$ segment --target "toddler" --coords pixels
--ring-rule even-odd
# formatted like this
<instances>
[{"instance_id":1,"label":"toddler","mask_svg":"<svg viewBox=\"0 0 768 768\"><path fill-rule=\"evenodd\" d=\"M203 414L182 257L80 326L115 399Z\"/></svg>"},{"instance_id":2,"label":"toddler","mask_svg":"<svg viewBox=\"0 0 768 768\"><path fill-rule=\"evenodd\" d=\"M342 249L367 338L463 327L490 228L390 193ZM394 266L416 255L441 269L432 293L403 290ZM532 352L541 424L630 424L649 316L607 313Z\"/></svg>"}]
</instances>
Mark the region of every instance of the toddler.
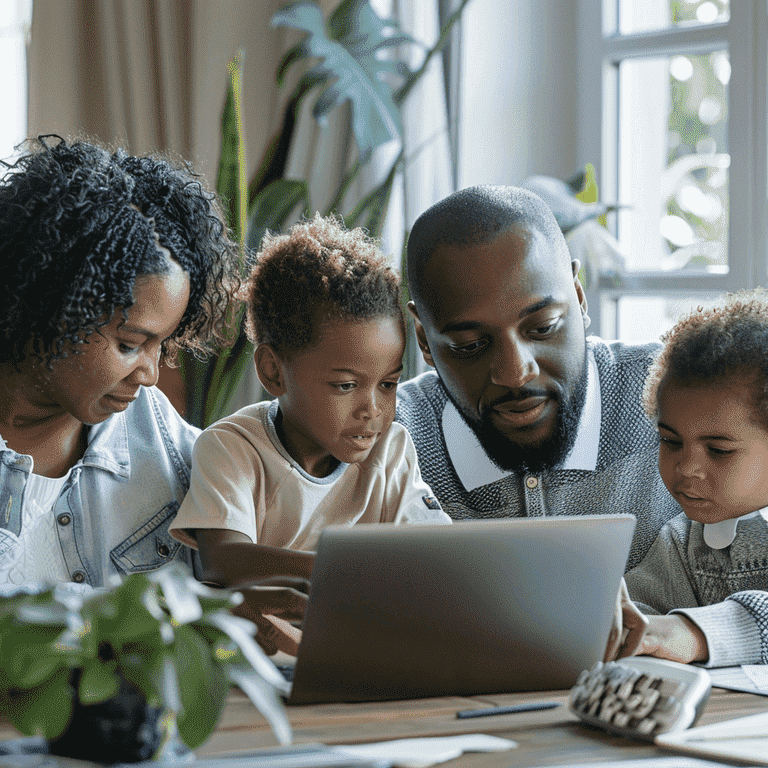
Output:
<instances>
[{"instance_id":1,"label":"toddler","mask_svg":"<svg viewBox=\"0 0 768 768\"><path fill-rule=\"evenodd\" d=\"M256 347L255 362L258 377L274 400L248 406L207 428L194 445L191 485L171 528L172 536L199 550L206 580L229 587L277 575L310 579L315 545L322 530L329 524L380 523L451 523L422 479L408 430L393 421L405 339L398 275L388 264L375 243L360 229L346 231L338 220L317 215L313 220L294 226L287 235L265 237L246 288L249 337Z\"/></svg>"},{"instance_id":2,"label":"toddler","mask_svg":"<svg viewBox=\"0 0 768 768\"><path fill-rule=\"evenodd\" d=\"M630 596L649 617L638 652L684 662L698 661L712 667L768 662L768 577L768 315L768 294L763 289L728 295L717 308L696 311L681 319L662 339L664 346L650 369L643 394L645 410L659 427L659 470L664 483L684 512L665 524L644 560L625 576Z\"/></svg>"}]
</instances>

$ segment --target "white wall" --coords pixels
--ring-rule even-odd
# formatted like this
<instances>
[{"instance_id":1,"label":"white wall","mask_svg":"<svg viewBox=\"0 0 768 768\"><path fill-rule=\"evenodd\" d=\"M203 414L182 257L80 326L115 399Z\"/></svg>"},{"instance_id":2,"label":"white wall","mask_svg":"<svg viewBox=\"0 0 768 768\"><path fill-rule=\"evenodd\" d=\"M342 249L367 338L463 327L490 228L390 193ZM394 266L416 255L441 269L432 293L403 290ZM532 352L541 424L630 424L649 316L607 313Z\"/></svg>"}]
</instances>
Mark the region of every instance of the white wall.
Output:
<instances>
[{"instance_id":1,"label":"white wall","mask_svg":"<svg viewBox=\"0 0 768 768\"><path fill-rule=\"evenodd\" d=\"M471 0L465 11L462 32L462 73L459 139L459 188L482 183L514 184L533 174L546 174L568 179L580 169L577 154L576 116L577 110L577 0Z\"/></svg>"}]
</instances>

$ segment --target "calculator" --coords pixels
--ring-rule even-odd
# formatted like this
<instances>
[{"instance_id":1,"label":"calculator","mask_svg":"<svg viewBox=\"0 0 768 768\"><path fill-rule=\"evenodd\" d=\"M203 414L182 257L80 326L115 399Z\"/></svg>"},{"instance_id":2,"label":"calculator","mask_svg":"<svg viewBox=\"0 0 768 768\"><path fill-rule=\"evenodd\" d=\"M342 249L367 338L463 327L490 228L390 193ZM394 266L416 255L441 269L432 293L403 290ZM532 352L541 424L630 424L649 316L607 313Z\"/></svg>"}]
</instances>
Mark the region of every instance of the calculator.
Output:
<instances>
[{"instance_id":1,"label":"calculator","mask_svg":"<svg viewBox=\"0 0 768 768\"><path fill-rule=\"evenodd\" d=\"M613 733L651 741L659 734L680 731L690 727L697 721L709 697L711 686L709 675L704 669L650 657L637 656L606 663L599 662L591 669L582 672L570 693L569 709L584 721Z\"/></svg>"}]
</instances>

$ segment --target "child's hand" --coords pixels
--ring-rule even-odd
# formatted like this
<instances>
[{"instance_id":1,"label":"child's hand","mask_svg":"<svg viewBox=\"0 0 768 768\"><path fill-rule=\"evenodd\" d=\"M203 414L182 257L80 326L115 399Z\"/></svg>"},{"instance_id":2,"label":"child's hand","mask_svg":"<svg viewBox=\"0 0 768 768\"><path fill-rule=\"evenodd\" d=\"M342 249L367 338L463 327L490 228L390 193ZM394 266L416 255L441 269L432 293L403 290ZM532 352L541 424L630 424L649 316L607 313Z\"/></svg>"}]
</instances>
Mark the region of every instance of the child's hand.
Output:
<instances>
[{"instance_id":1,"label":"child's hand","mask_svg":"<svg viewBox=\"0 0 768 768\"><path fill-rule=\"evenodd\" d=\"M669 615L648 616L648 625L643 635L641 644L636 652L639 655L648 655L682 663L689 663L697 661L706 661L709 655L706 638L701 629L684 615L676 614Z\"/></svg>"},{"instance_id":2,"label":"child's hand","mask_svg":"<svg viewBox=\"0 0 768 768\"><path fill-rule=\"evenodd\" d=\"M635 605L629 596L625 581L623 577L617 597L612 627L605 650L604 661L608 661L625 656L634 655L641 643L648 624L648 619Z\"/></svg>"},{"instance_id":3,"label":"child's hand","mask_svg":"<svg viewBox=\"0 0 768 768\"><path fill-rule=\"evenodd\" d=\"M267 654L272 655L280 650L294 656L297 652L301 634L299 630L291 626L290 622L300 622L303 618L307 603L308 582L302 579L282 578L265 579L269 586L260 581L249 587L238 588L245 598L243 602L232 611L237 615L242 616L254 622L258 628L256 639Z\"/></svg>"}]
</instances>

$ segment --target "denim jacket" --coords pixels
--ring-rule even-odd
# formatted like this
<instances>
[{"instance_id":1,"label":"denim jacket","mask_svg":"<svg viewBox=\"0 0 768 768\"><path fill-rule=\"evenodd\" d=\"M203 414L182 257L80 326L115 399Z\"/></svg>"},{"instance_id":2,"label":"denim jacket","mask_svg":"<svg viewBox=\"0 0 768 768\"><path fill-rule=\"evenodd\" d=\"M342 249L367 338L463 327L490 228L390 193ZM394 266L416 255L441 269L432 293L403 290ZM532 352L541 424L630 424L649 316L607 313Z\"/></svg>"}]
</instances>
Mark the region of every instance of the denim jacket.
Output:
<instances>
[{"instance_id":1,"label":"denim jacket","mask_svg":"<svg viewBox=\"0 0 768 768\"><path fill-rule=\"evenodd\" d=\"M104 586L111 575L155 570L176 557L191 565L190 551L170 536L168 529L189 486L192 445L200 431L185 422L158 389L142 387L139 397L123 413L116 413L103 422L89 428L87 448L84 455L73 468L53 511L62 552L72 581L97 587ZM33 464L32 457L16 453L0 437L0 527L18 535L26 483Z\"/></svg>"}]
</instances>

